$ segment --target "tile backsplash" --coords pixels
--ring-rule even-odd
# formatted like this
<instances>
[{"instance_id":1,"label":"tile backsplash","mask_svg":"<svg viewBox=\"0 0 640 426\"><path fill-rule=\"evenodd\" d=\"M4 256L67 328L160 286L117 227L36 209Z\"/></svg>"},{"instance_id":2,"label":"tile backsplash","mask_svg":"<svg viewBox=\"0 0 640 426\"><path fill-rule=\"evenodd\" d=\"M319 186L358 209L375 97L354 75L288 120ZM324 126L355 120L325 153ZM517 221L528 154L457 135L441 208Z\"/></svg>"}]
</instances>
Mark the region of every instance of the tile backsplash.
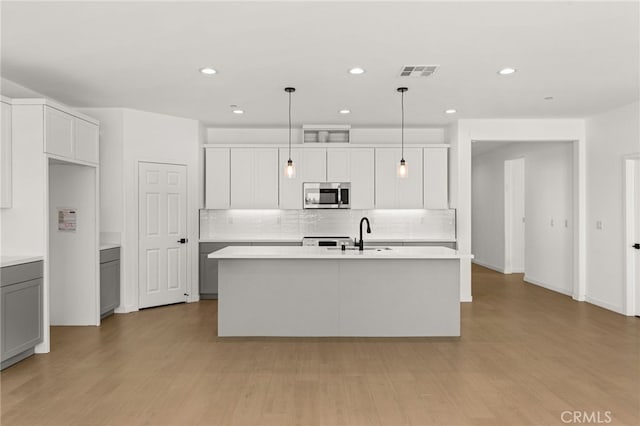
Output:
<instances>
[{"instance_id":1,"label":"tile backsplash","mask_svg":"<svg viewBox=\"0 0 640 426\"><path fill-rule=\"evenodd\" d=\"M360 219L365 216L371 221L372 232L368 238L383 239L419 239L441 241L455 241L455 210L417 210L200 210L200 239L296 239L305 236L357 236Z\"/></svg>"}]
</instances>

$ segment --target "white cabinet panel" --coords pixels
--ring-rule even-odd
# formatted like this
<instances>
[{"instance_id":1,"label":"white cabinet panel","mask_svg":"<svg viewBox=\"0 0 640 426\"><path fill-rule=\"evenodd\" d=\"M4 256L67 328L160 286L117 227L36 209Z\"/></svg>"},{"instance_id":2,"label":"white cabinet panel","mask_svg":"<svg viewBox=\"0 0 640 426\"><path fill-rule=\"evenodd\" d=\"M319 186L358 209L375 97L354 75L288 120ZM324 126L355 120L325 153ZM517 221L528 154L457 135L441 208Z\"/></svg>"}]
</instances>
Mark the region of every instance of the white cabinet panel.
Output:
<instances>
[{"instance_id":1,"label":"white cabinet panel","mask_svg":"<svg viewBox=\"0 0 640 426\"><path fill-rule=\"evenodd\" d=\"M424 148L423 153L423 162L424 166L423 170L424 178L424 209L448 209L448 148Z\"/></svg>"},{"instance_id":2,"label":"white cabinet panel","mask_svg":"<svg viewBox=\"0 0 640 426\"><path fill-rule=\"evenodd\" d=\"M327 181L327 150L324 148L292 148L291 153L291 158L293 161L296 173L294 178L288 178L284 176L284 170L289 158L289 152L288 148L281 148L279 152L279 168L278 172L281 176L280 181L280 203L279 205L281 209L303 209L303 182L323 182Z\"/></svg>"},{"instance_id":3,"label":"white cabinet panel","mask_svg":"<svg viewBox=\"0 0 640 426\"><path fill-rule=\"evenodd\" d=\"M11 116L12 112L10 104L1 102L1 126L2 124L0 139L0 165L1 169L0 208L12 208L12 145Z\"/></svg>"},{"instance_id":4,"label":"white cabinet panel","mask_svg":"<svg viewBox=\"0 0 640 426\"><path fill-rule=\"evenodd\" d=\"M248 209L255 208L278 208L278 148L231 148L230 153L230 208Z\"/></svg>"},{"instance_id":5,"label":"white cabinet panel","mask_svg":"<svg viewBox=\"0 0 640 426\"><path fill-rule=\"evenodd\" d=\"M351 209L374 209L374 162L375 156L373 148L329 148L327 154L327 180L331 182L351 182Z\"/></svg>"},{"instance_id":6,"label":"white cabinet panel","mask_svg":"<svg viewBox=\"0 0 640 426\"><path fill-rule=\"evenodd\" d=\"M207 148L205 151L205 207L208 209L225 209L229 208L230 202L230 148Z\"/></svg>"},{"instance_id":7,"label":"white cabinet panel","mask_svg":"<svg viewBox=\"0 0 640 426\"><path fill-rule=\"evenodd\" d=\"M254 152L254 185L253 208L278 208L278 150L275 148L268 148L264 149L256 149Z\"/></svg>"},{"instance_id":8,"label":"white cabinet panel","mask_svg":"<svg viewBox=\"0 0 640 426\"><path fill-rule=\"evenodd\" d=\"M97 125L78 118L74 118L75 159L98 164L99 160L99 129Z\"/></svg>"},{"instance_id":9,"label":"white cabinet panel","mask_svg":"<svg viewBox=\"0 0 640 426\"><path fill-rule=\"evenodd\" d=\"M52 154L70 158L74 158L74 117L68 114L47 106L45 106L45 152Z\"/></svg>"},{"instance_id":10,"label":"white cabinet panel","mask_svg":"<svg viewBox=\"0 0 640 426\"><path fill-rule=\"evenodd\" d=\"M404 178L397 178L397 166L402 156L400 148L375 148L375 200L376 208L389 209L396 208L400 209L423 208L423 161L421 148L404 148L404 155L408 168L408 176Z\"/></svg>"}]
</instances>

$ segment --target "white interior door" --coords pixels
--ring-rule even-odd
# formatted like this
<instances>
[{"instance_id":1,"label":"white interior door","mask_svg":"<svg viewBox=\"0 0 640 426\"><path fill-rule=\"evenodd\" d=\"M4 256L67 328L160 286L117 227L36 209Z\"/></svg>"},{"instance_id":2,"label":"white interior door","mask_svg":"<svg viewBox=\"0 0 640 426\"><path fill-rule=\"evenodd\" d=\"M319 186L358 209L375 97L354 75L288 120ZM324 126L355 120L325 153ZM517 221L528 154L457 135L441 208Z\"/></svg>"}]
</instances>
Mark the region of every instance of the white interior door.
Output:
<instances>
[{"instance_id":1,"label":"white interior door","mask_svg":"<svg viewBox=\"0 0 640 426\"><path fill-rule=\"evenodd\" d=\"M505 196L505 273L521 273L525 272L525 158L510 160L505 161L504 174Z\"/></svg>"},{"instance_id":2,"label":"white interior door","mask_svg":"<svg viewBox=\"0 0 640 426\"><path fill-rule=\"evenodd\" d=\"M186 292L187 270L186 264L187 208L186 184L187 172L186 166L167 164L139 162L139 307L142 308L186 301Z\"/></svg>"},{"instance_id":3,"label":"white interior door","mask_svg":"<svg viewBox=\"0 0 640 426\"><path fill-rule=\"evenodd\" d=\"M634 172L635 177L633 198L634 196L635 211L632 217L635 222L633 227L634 229L634 239L633 244L640 244L640 160L636 159L634 162ZM635 277L634 281L635 285L635 315L640 317L640 249L634 249L634 263Z\"/></svg>"}]
</instances>

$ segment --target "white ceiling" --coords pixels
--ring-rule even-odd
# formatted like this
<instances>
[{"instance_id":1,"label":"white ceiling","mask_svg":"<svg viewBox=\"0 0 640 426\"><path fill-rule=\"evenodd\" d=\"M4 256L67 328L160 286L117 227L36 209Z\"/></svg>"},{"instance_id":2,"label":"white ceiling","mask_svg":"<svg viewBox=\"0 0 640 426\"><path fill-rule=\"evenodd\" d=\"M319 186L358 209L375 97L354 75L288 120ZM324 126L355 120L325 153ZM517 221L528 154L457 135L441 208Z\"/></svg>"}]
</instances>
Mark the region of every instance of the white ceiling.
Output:
<instances>
[{"instance_id":1,"label":"white ceiling","mask_svg":"<svg viewBox=\"0 0 640 426\"><path fill-rule=\"evenodd\" d=\"M457 118L583 117L638 100L639 84L639 3L635 2L390 2L17 2L1 2L2 76L60 101L78 107L126 107L198 119L213 126L281 126L287 124L287 98L283 88L290 85L299 89L293 96L293 125L339 123L361 126L399 125L400 101L396 88L406 84L406 121L409 126L443 125ZM400 67L412 64L440 64L435 75L425 78L399 78ZM497 69L513 65L519 72L507 77L498 76ZM357 65L367 69L363 76L350 76L346 70ZM204 76L197 70L210 65L220 72L214 76ZM236 104L247 112L243 116L232 114L229 104ZM353 110L349 117L337 114L342 107ZM458 109L456 116L443 114L448 107ZM544 101L544 96L554 96L554 101Z\"/></svg>"}]
</instances>

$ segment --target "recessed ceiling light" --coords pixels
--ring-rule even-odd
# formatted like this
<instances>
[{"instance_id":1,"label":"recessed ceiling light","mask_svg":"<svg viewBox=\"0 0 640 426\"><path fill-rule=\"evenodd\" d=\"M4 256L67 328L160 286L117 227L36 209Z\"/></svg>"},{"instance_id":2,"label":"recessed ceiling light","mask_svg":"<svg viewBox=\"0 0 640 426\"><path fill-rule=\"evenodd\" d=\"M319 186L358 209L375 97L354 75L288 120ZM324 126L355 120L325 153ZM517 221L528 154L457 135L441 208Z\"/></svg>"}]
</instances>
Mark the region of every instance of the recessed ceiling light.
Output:
<instances>
[{"instance_id":1,"label":"recessed ceiling light","mask_svg":"<svg viewBox=\"0 0 640 426\"><path fill-rule=\"evenodd\" d=\"M444 111L446 112L444 113L449 114L454 114L458 111L455 109L448 109Z\"/></svg>"},{"instance_id":2,"label":"recessed ceiling light","mask_svg":"<svg viewBox=\"0 0 640 426\"><path fill-rule=\"evenodd\" d=\"M349 70L349 73L353 75L359 75L365 73L365 71L363 68L359 67L354 67Z\"/></svg>"},{"instance_id":3,"label":"recessed ceiling light","mask_svg":"<svg viewBox=\"0 0 640 426\"><path fill-rule=\"evenodd\" d=\"M352 112L348 109L342 109L338 111L340 112L338 113L343 114L349 114Z\"/></svg>"},{"instance_id":4,"label":"recessed ceiling light","mask_svg":"<svg viewBox=\"0 0 640 426\"><path fill-rule=\"evenodd\" d=\"M234 109L233 112L235 114L244 114L244 110L240 109Z\"/></svg>"},{"instance_id":5,"label":"recessed ceiling light","mask_svg":"<svg viewBox=\"0 0 640 426\"><path fill-rule=\"evenodd\" d=\"M211 75L216 74L217 72L216 70L210 67L203 67L205 68L201 68L199 71L204 74Z\"/></svg>"},{"instance_id":6,"label":"recessed ceiling light","mask_svg":"<svg viewBox=\"0 0 640 426\"><path fill-rule=\"evenodd\" d=\"M498 74L503 75L509 75L515 73L517 70L514 68L506 67L508 68L504 68L498 71Z\"/></svg>"}]
</instances>

